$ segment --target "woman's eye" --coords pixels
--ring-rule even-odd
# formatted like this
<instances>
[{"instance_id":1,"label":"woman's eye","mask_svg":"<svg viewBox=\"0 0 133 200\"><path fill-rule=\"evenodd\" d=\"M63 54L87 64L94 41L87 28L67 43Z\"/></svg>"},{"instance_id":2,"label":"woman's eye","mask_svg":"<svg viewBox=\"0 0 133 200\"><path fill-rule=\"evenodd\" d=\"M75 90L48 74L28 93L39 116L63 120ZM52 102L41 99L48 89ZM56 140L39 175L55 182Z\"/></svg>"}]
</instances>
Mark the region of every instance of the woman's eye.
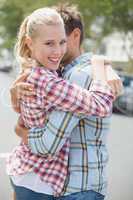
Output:
<instances>
[{"instance_id":1,"label":"woman's eye","mask_svg":"<svg viewBox=\"0 0 133 200\"><path fill-rule=\"evenodd\" d=\"M46 42L45 45L50 46L54 45L53 44L52 42Z\"/></svg>"},{"instance_id":2,"label":"woman's eye","mask_svg":"<svg viewBox=\"0 0 133 200\"><path fill-rule=\"evenodd\" d=\"M62 40L60 43L61 45L66 43L66 40Z\"/></svg>"}]
</instances>

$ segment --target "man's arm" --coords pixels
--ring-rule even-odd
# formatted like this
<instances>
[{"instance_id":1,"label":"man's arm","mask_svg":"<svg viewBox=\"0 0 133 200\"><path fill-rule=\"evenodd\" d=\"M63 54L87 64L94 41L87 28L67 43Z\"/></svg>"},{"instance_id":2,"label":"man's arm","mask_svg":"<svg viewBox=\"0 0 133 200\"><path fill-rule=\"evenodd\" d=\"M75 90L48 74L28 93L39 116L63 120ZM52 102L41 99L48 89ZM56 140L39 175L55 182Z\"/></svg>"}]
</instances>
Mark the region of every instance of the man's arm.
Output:
<instances>
[{"instance_id":1,"label":"man's arm","mask_svg":"<svg viewBox=\"0 0 133 200\"><path fill-rule=\"evenodd\" d=\"M15 131L18 136L21 137L21 138L24 143L24 144L28 145L33 153L43 155L48 155L46 154L52 155L52 156L58 152L66 141L70 136L72 131L80 119L82 117L77 117L68 112L57 111L55 110L50 114L49 118L50 119L45 121L45 126L40 128L36 127L36 128L29 129L23 126L23 124L21 122L21 118L19 118L15 127Z\"/></svg>"},{"instance_id":2,"label":"man's arm","mask_svg":"<svg viewBox=\"0 0 133 200\"><path fill-rule=\"evenodd\" d=\"M67 139L71 137L71 133L74 128L77 124L80 119L80 117L73 116L73 114L68 112L59 111L55 110L49 116L48 121L46 121L45 126L42 128L33 128L29 130L28 135L28 144L30 148L33 153L41 155L45 155L49 154L49 155L53 156L60 151L60 150L66 141Z\"/></svg>"}]
</instances>

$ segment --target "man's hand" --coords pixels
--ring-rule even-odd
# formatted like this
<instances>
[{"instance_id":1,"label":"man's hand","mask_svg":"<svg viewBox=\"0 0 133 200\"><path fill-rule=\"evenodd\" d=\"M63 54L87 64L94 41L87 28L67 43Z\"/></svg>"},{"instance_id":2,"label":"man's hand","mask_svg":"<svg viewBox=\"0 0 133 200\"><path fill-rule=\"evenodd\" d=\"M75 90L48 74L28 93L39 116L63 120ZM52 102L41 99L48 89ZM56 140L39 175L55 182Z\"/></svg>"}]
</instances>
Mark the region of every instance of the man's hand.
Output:
<instances>
[{"instance_id":1,"label":"man's hand","mask_svg":"<svg viewBox=\"0 0 133 200\"><path fill-rule=\"evenodd\" d=\"M19 118L15 127L16 136L17 134L20 138L21 137L23 143L27 145L28 143L28 135L29 129L25 128L23 125L23 123L22 123L20 118Z\"/></svg>"},{"instance_id":2,"label":"man's hand","mask_svg":"<svg viewBox=\"0 0 133 200\"><path fill-rule=\"evenodd\" d=\"M22 96L26 95L27 96L31 96L35 95L35 93L33 85L26 83L23 82L27 79L27 78L29 74L29 72L25 73L24 73L19 76L12 85L10 89L11 101L13 108L16 112L20 113L20 109L19 100Z\"/></svg>"}]
</instances>

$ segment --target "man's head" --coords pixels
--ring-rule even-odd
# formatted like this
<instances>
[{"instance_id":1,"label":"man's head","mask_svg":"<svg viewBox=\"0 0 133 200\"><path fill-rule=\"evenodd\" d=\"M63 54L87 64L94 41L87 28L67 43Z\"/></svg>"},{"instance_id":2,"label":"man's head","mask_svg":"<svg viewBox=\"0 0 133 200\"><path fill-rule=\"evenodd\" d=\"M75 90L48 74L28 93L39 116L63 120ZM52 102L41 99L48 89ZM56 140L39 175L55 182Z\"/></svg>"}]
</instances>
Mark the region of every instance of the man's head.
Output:
<instances>
[{"instance_id":1,"label":"man's head","mask_svg":"<svg viewBox=\"0 0 133 200\"><path fill-rule=\"evenodd\" d=\"M69 6L68 4L63 5L61 4L55 8L60 14L64 21L67 38L67 52L63 59L64 64L68 64L69 63L75 58L80 55L81 47L82 42L84 38L84 27L81 14L78 9L77 6L73 5Z\"/></svg>"}]
</instances>

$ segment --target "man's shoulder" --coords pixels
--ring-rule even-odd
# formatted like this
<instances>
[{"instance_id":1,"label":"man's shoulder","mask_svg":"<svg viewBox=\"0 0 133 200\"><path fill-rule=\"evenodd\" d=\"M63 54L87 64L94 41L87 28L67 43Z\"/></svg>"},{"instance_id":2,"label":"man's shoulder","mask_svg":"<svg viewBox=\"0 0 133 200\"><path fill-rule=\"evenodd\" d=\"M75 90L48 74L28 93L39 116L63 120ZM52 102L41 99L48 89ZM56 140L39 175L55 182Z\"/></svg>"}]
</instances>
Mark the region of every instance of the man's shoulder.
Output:
<instances>
[{"instance_id":1,"label":"man's shoulder","mask_svg":"<svg viewBox=\"0 0 133 200\"><path fill-rule=\"evenodd\" d=\"M69 80L70 82L80 85L80 86L85 88L88 87L89 84L92 79L91 65L87 64L83 63L85 64L77 64L70 70L65 74L65 78Z\"/></svg>"},{"instance_id":2,"label":"man's shoulder","mask_svg":"<svg viewBox=\"0 0 133 200\"><path fill-rule=\"evenodd\" d=\"M79 61L75 62L71 71L72 75L74 73L78 73L78 75L82 76L84 74L85 72L85 74L90 76L91 74L91 67L92 69L91 64L91 55L89 53L85 53L83 54L79 57L77 58L78 60Z\"/></svg>"},{"instance_id":3,"label":"man's shoulder","mask_svg":"<svg viewBox=\"0 0 133 200\"><path fill-rule=\"evenodd\" d=\"M92 79L92 74L91 57L91 53L84 53L82 54L73 61L64 75L64 78L69 80L69 81L77 84L81 86L82 87L86 88L87 87L88 89L88 86L90 83Z\"/></svg>"}]
</instances>

